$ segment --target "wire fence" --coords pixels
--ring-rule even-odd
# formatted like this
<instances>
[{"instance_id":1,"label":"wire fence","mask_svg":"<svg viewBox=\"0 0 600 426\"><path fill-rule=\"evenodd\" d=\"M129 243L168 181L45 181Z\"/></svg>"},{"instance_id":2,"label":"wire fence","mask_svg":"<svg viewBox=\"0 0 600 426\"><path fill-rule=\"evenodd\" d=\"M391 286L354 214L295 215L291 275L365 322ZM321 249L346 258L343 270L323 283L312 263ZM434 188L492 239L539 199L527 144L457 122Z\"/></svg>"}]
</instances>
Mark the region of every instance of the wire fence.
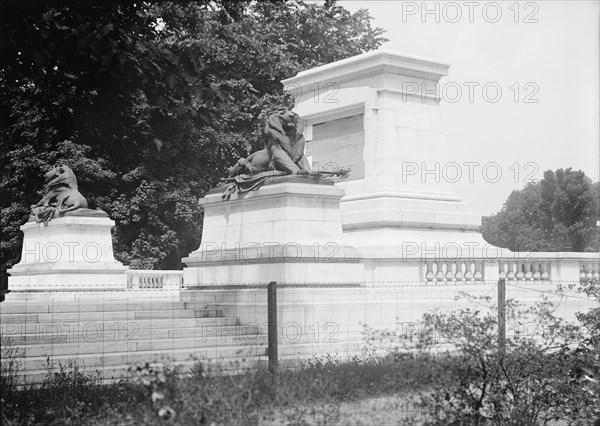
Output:
<instances>
[{"instance_id":1,"label":"wire fence","mask_svg":"<svg viewBox=\"0 0 600 426\"><path fill-rule=\"evenodd\" d=\"M11 293L0 306L3 364L8 354L18 361L20 373L29 382L38 383L56 373L75 368L82 373L96 375L106 381L134 376L139 366L160 364L188 371L201 365L205 368L219 365L227 371L237 371L267 364L271 352L271 369L313 359L317 356L336 356L341 359L362 356L366 347L384 351L416 340L425 330L423 314L464 309L495 312L503 303L498 297L499 281L433 283L394 281L346 284L298 283L276 283L275 309L269 309L268 283L257 283L194 287L179 291L93 292L58 293L49 298L47 293ZM551 300L556 315L568 321L576 321L576 314L597 306L597 302L577 291L578 283L507 282L505 286L505 300L512 299L527 307L545 299ZM506 326L506 338L537 333L535 327L521 324L518 328ZM277 345L274 365L272 348L268 350L269 341Z\"/></svg>"}]
</instances>

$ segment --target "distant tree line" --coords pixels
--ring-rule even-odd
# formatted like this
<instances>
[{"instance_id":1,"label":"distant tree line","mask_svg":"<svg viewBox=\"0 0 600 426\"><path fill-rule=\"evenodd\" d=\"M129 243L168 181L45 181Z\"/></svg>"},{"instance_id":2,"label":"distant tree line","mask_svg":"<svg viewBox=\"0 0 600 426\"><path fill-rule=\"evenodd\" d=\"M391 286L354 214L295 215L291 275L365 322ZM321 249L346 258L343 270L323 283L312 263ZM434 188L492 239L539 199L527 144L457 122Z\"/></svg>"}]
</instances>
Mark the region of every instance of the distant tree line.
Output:
<instances>
[{"instance_id":1,"label":"distant tree line","mask_svg":"<svg viewBox=\"0 0 600 426\"><path fill-rule=\"evenodd\" d=\"M568 168L554 171L548 170L540 181L530 183L521 190L515 190L509 196L500 212L483 220L482 232L485 240L491 244L515 251L579 251L598 252L600 248L600 228L596 225L600 218L600 183L594 183L581 171L576 171Z\"/></svg>"}]
</instances>

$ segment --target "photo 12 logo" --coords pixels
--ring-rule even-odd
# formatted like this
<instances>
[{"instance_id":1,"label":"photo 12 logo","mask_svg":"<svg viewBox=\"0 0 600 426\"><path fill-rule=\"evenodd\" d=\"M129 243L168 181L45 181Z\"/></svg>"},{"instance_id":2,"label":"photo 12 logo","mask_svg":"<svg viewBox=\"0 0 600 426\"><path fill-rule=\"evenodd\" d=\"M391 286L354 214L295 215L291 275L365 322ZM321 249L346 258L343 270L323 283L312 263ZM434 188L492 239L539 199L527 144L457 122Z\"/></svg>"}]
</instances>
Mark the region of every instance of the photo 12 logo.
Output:
<instances>
[{"instance_id":1,"label":"photo 12 logo","mask_svg":"<svg viewBox=\"0 0 600 426\"><path fill-rule=\"evenodd\" d=\"M102 321L88 321L86 322L60 322L12 323L2 324L1 329L1 333L3 338L17 339L26 344L33 344L44 343L48 344L59 343L69 343L84 342L88 343L101 342L137 342L139 339L139 334L140 328L138 322L124 321L115 321L111 323L106 323Z\"/></svg>"},{"instance_id":2,"label":"photo 12 logo","mask_svg":"<svg viewBox=\"0 0 600 426\"><path fill-rule=\"evenodd\" d=\"M298 343L302 342L319 343L338 343L337 337L340 328L338 323L334 322L327 322L323 324L316 322L312 324L303 326L296 322L275 323L278 330L277 334L281 343ZM232 333L230 326L211 321L203 324L201 330L201 338L203 343L212 340L219 341L224 344L230 339L234 342L259 342L268 328L268 322L260 324L256 322L248 322L236 327Z\"/></svg>"},{"instance_id":3,"label":"photo 12 logo","mask_svg":"<svg viewBox=\"0 0 600 426\"><path fill-rule=\"evenodd\" d=\"M467 81L459 82L452 81L441 83L437 82L434 84L428 83L402 82L402 102L408 102L410 98L418 97L424 104L428 100L433 100L436 102L444 101L453 104L461 102L472 103L482 102L492 104L498 103L504 99L511 101L514 103L535 104L539 103L538 95L540 90L539 85L534 81L520 82L515 81L510 84L503 84L493 81L477 82L479 81Z\"/></svg>"},{"instance_id":4,"label":"photo 12 logo","mask_svg":"<svg viewBox=\"0 0 600 426\"><path fill-rule=\"evenodd\" d=\"M330 263L335 263L339 261L339 247L337 243L333 242L316 242L309 245L292 242L281 243L277 242L249 242L242 244L238 242L232 245L228 245L224 242L220 243L212 242L203 242L200 248L201 258L203 262L223 262L248 263L271 263L277 261L283 260L287 262L298 262L302 260L311 260L315 262Z\"/></svg>"},{"instance_id":5,"label":"photo 12 logo","mask_svg":"<svg viewBox=\"0 0 600 426\"><path fill-rule=\"evenodd\" d=\"M401 5L401 17L402 23L416 22L427 23L471 23L484 22L490 24L495 24L502 21L507 22L530 24L539 23L538 14L540 7L537 2L511 2L447 1L443 2L437 1L403 1Z\"/></svg>"},{"instance_id":6,"label":"photo 12 logo","mask_svg":"<svg viewBox=\"0 0 600 426\"><path fill-rule=\"evenodd\" d=\"M425 183L439 183L443 182L452 184L466 181L470 183L481 181L488 183L496 183L505 178L511 178L512 182L517 183L529 183L538 181L540 168L539 164L532 162L527 162L523 163L515 162L509 165L502 165L496 162L489 162L483 163L475 161L453 162L412 162L406 161L401 163L402 179L402 183L416 182Z\"/></svg>"}]
</instances>

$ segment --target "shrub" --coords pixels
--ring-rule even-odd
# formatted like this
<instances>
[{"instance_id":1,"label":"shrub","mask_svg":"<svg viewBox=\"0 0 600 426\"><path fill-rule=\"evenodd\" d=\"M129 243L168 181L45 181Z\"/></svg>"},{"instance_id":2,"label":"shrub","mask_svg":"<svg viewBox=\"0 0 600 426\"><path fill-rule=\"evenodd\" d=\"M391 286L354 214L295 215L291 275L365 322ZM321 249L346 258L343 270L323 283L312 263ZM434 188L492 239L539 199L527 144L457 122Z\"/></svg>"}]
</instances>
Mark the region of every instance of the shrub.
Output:
<instances>
[{"instance_id":1,"label":"shrub","mask_svg":"<svg viewBox=\"0 0 600 426\"><path fill-rule=\"evenodd\" d=\"M454 349L441 352L431 367L437 379L431 388L419 394L416 400L427 414L426 424L433 425L459 424L478 425L526 425L545 424L554 420L566 421L570 424L587 425L591 419L600 415L600 400L598 383L594 377L598 377L598 329L600 325L599 308L578 316L584 327L570 324L553 315L554 305L545 299L526 310L513 301L507 301L507 329L521 330L525 327L535 332L528 335L515 333L515 337L506 339L505 345L499 345L497 307L486 311L470 308L449 312L436 312L424 315L425 331L417 345L421 351L439 351L440 343L449 344ZM583 283L582 292L598 297L597 283Z\"/></svg>"}]
</instances>

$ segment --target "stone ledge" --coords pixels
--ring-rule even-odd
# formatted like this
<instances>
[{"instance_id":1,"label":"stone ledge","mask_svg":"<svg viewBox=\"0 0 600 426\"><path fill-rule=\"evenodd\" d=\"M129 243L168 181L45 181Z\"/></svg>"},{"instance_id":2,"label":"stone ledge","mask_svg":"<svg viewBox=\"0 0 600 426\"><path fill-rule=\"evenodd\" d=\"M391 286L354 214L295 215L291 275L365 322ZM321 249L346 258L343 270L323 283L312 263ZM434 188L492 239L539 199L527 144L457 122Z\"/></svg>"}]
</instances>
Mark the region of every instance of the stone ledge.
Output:
<instances>
[{"instance_id":1,"label":"stone ledge","mask_svg":"<svg viewBox=\"0 0 600 426\"><path fill-rule=\"evenodd\" d=\"M341 199L344 194L344 190L334 185L333 182L321 183L314 183L310 177L306 180L298 180L297 175L291 175L288 180L266 183L259 189L240 194L234 194L230 196L229 200L222 199L224 188L220 192L212 192L221 188L216 188L210 192L203 198L199 200L198 205L203 206L210 204L220 203L222 204L238 202L244 200L250 200L268 197L282 197L288 195L300 196L313 198L324 197L334 197Z\"/></svg>"},{"instance_id":2,"label":"stone ledge","mask_svg":"<svg viewBox=\"0 0 600 426\"><path fill-rule=\"evenodd\" d=\"M324 185L333 186L335 182L330 179L324 178L316 175L294 174L292 175L274 175L266 180L261 187L262 188L270 185L282 183L298 183L320 185ZM227 184L223 184L209 190L207 195L216 194L222 194L227 187Z\"/></svg>"},{"instance_id":3,"label":"stone ledge","mask_svg":"<svg viewBox=\"0 0 600 426\"><path fill-rule=\"evenodd\" d=\"M104 217L109 218L108 214L102 210L98 209L95 210L91 209L80 209L76 210L63 213L59 213L53 220L48 223L50 223L54 220L69 217ZM29 222L35 222L35 217L32 215L30 215L28 221Z\"/></svg>"}]
</instances>

